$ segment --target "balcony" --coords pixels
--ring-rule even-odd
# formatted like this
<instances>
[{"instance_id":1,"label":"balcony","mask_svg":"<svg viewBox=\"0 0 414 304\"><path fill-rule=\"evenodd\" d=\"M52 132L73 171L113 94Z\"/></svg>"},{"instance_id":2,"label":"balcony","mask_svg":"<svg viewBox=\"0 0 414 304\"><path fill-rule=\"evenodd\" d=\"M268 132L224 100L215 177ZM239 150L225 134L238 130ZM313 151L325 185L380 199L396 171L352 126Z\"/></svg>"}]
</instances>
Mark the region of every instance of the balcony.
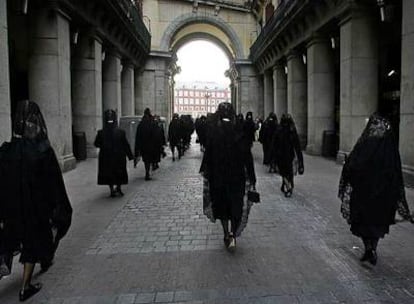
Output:
<instances>
[{"instance_id":1,"label":"balcony","mask_svg":"<svg viewBox=\"0 0 414 304\"><path fill-rule=\"evenodd\" d=\"M138 8L133 0L106 0L111 6L118 11L120 10L130 23L131 27L136 31L134 34L138 40L142 42L145 49L149 52L150 46L151 36L142 19L142 15Z\"/></svg>"},{"instance_id":2,"label":"balcony","mask_svg":"<svg viewBox=\"0 0 414 304\"><path fill-rule=\"evenodd\" d=\"M283 25L287 19L288 15L290 15L304 0L284 0L277 8L271 18L262 29L260 34L250 49L250 55L253 61L255 61L260 57L261 53L265 51L267 47L271 44L274 34L278 32L282 29Z\"/></svg>"}]
</instances>

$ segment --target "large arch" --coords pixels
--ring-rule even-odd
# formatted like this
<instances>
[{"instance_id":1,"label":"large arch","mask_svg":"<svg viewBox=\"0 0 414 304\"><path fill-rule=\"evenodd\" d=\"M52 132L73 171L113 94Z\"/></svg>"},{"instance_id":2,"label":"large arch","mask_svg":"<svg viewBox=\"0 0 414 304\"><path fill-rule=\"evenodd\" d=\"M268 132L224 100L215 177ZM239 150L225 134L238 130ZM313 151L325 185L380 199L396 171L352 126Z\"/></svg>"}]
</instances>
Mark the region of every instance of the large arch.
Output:
<instances>
[{"instance_id":1,"label":"large arch","mask_svg":"<svg viewBox=\"0 0 414 304\"><path fill-rule=\"evenodd\" d=\"M173 40L176 34L182 29L192 24L208 24L213 26L217 28L225 34L227 38L230 42L230 46L232 51L234 59L245 59L243 48L240 40L233 28L230 26L223 20L216 16L208 15L204 15L202 16L197 14L189 13L188 14L184 14L178 17L173 21L169 25L165 31L161 40L160 47L161 51L169 51ZM220 45L222 46L226 44L223 40ZM217 42L217 39L214 40ZM211 40L211 34L210 37Z\"/></svg>"}]
</instances>

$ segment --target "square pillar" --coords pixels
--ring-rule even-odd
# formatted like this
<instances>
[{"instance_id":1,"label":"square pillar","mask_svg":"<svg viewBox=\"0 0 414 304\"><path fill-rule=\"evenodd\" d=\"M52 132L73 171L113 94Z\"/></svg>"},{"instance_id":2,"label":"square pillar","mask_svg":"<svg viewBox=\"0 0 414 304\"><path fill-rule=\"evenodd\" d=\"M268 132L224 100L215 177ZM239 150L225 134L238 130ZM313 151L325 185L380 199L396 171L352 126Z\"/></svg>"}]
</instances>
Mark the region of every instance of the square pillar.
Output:
<instances>
[{"instance_id":1,"label":"square pillar","mask_svg":"<svg viewBox=\"0 0 414 304\"><path fill-rule=\"evenodd\" d=\"M273 72L271 71L265 71L264 74L264 118L268 117L269 114L274 111L273 104L274 104L273 91Z\"/></svg>"},{"instance_id":2,"label":"square pillar","mask_svg":"<svg viewBox=\"0 0 414 304\"><path fill-rule=\"evenodd\" d=\"M274 112L280 120L281 115L287 112L287 76L285 72L285 68L284 65L277 65L273 67L273 86L274 94L273 92L274 102L273 100L274 108Z\"/></svg>"},{"instance_id":3,"label":"square pillar","mask_svg":"<svg viewBox=\"0 0 414 304\"><path fill-rule=\"evenodd\" d=\"M335 120L334 114L335 110L335 76L334 55L329 40L319 37L311 40L307 47L308 77L308 127L307 152L311 154L318 155L322 155L322 148L323 132L326 130L334 130Z\"/></svg>"},{"instance_id":4,"label":"square pillar","mask_svg":"<svg viewBox=\"0 0 414 304\"><path fill-rule=\"evenodd\" d=\"M124 62L121 77L121 84L122 90L121 94L122 104L122 116L127 116L135 114L135 89L134 72L134 68L132 64L128 62Z\"/></svg>"},{"instance_id":5,"label":"square pillar","mask_svg":"<svg viewBox=\"0 0 414 304\"><path fill-rule=\"evenodd\" d=\"M353 11L349 16L342 20L340 27L340 146L338 154L338 161L342 161L347 153L350 152L365 127L366 120L373 112L377 110L378 98L378 37L376 20L375 16L376 12Z\"/></svg>"},{"instance_id":6,"label":"square pillar","mask_svg":"<svg viewBox=\"0 0 414 304\"><path fill-rule=\"evenodd\" d=\"M70 29L68 17L63 15L58 11L53 11L48 8L40 8L32 13L30 17L31 41L31 53L29 61L29 97L38 104L44 116L47 125L49 138L59 161L64 171L74 168L76 164L72 148L72 123L71 90L70 53L71 48L70 41Z\"/></svg>"},{"instance_id":7,"label":"square pillar","mask_svg":"<svg viewBox=\"0 0 414 304\"><path fill-rule=\"evenodd\" d=\"M403 0L402 38L402 48L401 81L401 92L400 115L400 150L403 167L414 171L414 88L414 21L413 17L414 11L414 2L410 0Z\"/></svg>"},{"instance_id":8,"label":"square pillar","mask_svg":"<svg viewBox=\"0 0 414 304\"><path fill-rule=\"evenodd\" d=\"M288 107L288 111L292 116L295 122L300 141L302 148L306 147L307 135L307 71L306 66L303 61L302 55L296 52L292 52L287 58L288 74L288 86L287 91Z\"/></svg>"},{"instance_id":9,"label":"square pillar","mask_svg":"<svg viewBox=\"0 0 414 304\"><path fill-rule=\"evenodd\" d=\"M102 128L102 43L100 39L92 35L85 33L80 33L80 37L73 60L72 79L72 98L73 130L76 132L85 132L87 144L87 157L97 157L97 150L93 143L98 130Z\"/></svg>"},{"instance_id":10,"label":"square pillar","mask_svg":"<svg viewBox=\"0 0 414 304\"><path fill-rule=\"evenodd\" d=\"M121 107L122 107L121 96L121 59L119 55L113 51L107 51L105 54L105 60L103 61L102 74L102 91L103 107L103 111L110 109L115 110L118 114L118 118L120 117L122 112Z\"/></svg>"},{"instance_id":11,"label":"square pillar","mask_svg":"<svg viewBox=\"0 0 414 304\"><path fill-rule=\"evenodd\" d=\"M5 141L10 140L11 136L11 113L10 90L9 67L9 60L8 53L9 55L8 44L8 35L7 12L7 0L0 0L0 66L2 70L0 74L0 144Z\"/></svg>"}]
</instances>

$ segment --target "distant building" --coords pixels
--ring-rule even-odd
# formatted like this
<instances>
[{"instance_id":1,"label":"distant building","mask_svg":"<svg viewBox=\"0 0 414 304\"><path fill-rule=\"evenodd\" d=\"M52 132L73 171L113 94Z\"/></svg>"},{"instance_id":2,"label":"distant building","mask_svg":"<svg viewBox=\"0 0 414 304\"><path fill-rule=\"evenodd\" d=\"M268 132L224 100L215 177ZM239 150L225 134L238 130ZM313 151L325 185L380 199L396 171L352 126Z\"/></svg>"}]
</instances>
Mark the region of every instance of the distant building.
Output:
<instances>
[{"instance_id":1,"label":"distant building","mask_svg":"<svg viewBox=\"0 0 414 304\"><path fill-rule=\"evenodd\" d=\"M231 93L229 87L212 82L190 82L188 83L178 83L175 85L174 96L174 113L191 115L195 118L208 113L214 113L216 110L219 103L224 102L230 102L231 98Z\"/></svg>"}]
</instances>

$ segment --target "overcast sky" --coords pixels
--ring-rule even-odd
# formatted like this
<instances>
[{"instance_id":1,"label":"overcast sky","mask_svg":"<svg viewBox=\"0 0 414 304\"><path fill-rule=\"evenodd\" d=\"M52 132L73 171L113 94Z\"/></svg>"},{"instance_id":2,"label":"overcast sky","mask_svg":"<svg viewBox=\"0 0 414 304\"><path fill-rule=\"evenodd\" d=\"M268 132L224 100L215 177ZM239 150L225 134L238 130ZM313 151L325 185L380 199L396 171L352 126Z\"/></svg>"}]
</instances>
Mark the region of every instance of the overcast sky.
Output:
<instances>
[{"instance_id":1,"label":"overcast sky","mask_svg":"<svg viewBox=\"0 0 414 304\"><path fill-rule=\"evenodd\" d=\"M211 81L226 85L230 84L230 79L224 76L225 71L229 69L229 61L225 53L216 45L210 42L202 40L196 40L198 41L193 41L186 44L177 51L178 62L177 63L181 68L181 73L175 76L175 81L178 82L182 81L186 82L191 81Z\"/></svg>"}]
</instances>

